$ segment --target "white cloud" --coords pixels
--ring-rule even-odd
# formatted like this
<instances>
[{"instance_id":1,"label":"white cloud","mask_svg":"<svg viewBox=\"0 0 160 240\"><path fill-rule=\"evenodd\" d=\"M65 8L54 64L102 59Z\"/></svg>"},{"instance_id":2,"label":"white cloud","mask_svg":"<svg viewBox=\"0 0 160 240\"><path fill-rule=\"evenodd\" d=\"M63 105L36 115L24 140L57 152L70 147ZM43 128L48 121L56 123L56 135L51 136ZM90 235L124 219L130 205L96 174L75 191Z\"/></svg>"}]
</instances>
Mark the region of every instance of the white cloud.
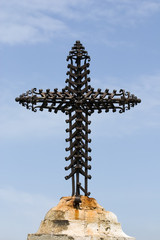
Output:
<instances>
[{"instance_id":1,"label":"white cloud","mask_svg":"<svg viewBox=\"0 0 160 240\"><path fill-rule=\"evenodd\" d=\"M134 25L138 22L139 24L139 21L144 20L144 18L150 16L155 13L160 11L160 2L155 0L141 0L143 1L135 0L116 0L114 1L110 0L106 0L101 4L97 4L96 8L92 9L91 8L92 13L91 15L98 19L102 19L107 23L113 25L127 26Z\"/></svg>"},{"instance_id":2,"label":"white cloud","mask_svg":"<svg viewBox=\"0 0 160 240\"><path fill-rule=\"evenodd\" d=\"M1 0L0 5L0 42L3 43L13 44L22 43L33 43L37 42L48 41L58 36L73 35L78 31L78 27L73 27L73 22L80 22L84 23L86 20L91 26L95 26L95 21L99 21L104 24L106 29L117 25L122 26L134 25L134 24L159 11L160 11L160 2L155 0L141 0L143 1L135 0L117 0L113 1L109 0L103 0L100 4L94 0L86 1L88 0L83 0L80 2L77 0L59 0L61 1L53 0L22 0L24 1L16 0ZM80 29L79 33L83 34Z\"/></svg>"},{"instance_id":3,"label":"white cloud","mask_svg":"<svg viewBox=\"0 0 160 240\"><path fill-rule=\"evenodd\" d=\"M5 3L3 6L2 2L0 5L2 5L0 9L0 16L1 14L0 21L0 41L3 43L15 44L18 43L26 43L24 42L31 43L45 41L47 41L53 37L53 36L59 32L66 31L67 31L67 27L64 22L55 18L49 16L45 13L41 13L41 12L38 8L39 4L35 10L34 2L33 0L33 5L29 2L23 5L17 1L12 2L9 6L9 0L7 5L7 7Z\"/></svg>"}]
</instances>

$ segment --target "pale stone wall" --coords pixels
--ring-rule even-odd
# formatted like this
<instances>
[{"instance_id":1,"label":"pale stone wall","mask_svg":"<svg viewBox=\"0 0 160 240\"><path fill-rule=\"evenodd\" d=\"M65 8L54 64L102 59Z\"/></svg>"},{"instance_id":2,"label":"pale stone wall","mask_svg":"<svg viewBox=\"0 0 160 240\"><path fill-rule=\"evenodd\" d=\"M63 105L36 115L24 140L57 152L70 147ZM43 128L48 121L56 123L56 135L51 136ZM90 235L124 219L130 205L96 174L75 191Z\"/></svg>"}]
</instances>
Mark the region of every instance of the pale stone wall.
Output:
<instances>
[{"instance_id":1,"label":"pale stone wall","mask_svg":"<svg viewBox=\"0 0 160 240\"><path fill-rule=\"evenodd\" d=\"M97 203L95 199L86 197L87 196L81 196L81 200L82 202L79 209L75 209L73 205L74 197L63 197L57 206L53 208L46 214L45 219L41 222L40 227L36 234L29 234L27 240L75 240L73 239L80 240L136 240L133 238L128 236L123 232L120 224L117 219L116 215L111 212L107 211Z\"/></svg>"}]
</instances>

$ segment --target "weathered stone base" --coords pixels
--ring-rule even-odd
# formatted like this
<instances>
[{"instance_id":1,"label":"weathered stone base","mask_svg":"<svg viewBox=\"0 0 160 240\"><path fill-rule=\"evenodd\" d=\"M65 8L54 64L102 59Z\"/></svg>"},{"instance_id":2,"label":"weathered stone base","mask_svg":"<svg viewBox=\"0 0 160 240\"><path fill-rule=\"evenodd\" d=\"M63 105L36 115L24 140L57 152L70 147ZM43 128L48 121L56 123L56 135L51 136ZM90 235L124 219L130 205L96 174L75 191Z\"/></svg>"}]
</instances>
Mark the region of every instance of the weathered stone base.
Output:
<instances>
[{"instance_id":1,"label":"weathered stone base","mask_svg":"<svg viewBox=\"0 0 160 240\"><path fill-rule=\"evenodd\" d=\"M107 211L97 203L95 199L86 197L87 196L81 196L81 203L79 209L75 209L73 204L74 202L74 197L63 197L55 208L53 208L46 214L45 218L41 223L40 227L36 234L29 234L27 240L135 240L135 238L130 237L125 234L122 230L121 226L117 219L116 215L111 212Z\"/></svg>"},{"instance_id":2,"label":"weathered stone base","mask_svg":"<svg viewBox=\"0 0 160 240\"><path fill-rule=\"evenodd\" d=\"M44 235L29 234L27 240L135 240L135 238L130 238L132 237L127 238L121 237L107 237L91 236L75 236L59 235L54 235L42 234Z\"/></svg>"}]
</instances>

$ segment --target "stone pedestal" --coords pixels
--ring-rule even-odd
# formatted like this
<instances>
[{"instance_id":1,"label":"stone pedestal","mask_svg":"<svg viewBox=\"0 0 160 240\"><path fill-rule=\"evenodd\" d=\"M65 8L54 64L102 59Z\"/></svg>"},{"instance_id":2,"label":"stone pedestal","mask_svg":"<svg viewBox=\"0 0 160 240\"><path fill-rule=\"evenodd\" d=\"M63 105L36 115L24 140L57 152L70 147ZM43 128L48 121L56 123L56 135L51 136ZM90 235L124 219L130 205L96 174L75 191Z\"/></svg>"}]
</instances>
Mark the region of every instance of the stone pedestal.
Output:
<instances>
[{"instance_id":1,"label":"stone pedestal","mask_svg":"<svg viewBox=\"0 0 160 240\"><path fill-rule=\"evenodd\" d=\"M107 211L102 207L98 204L94 198L89 198L85 196L81 196L81 203L79 209L75 209L73 205L74 197L63 197L57 206L53 208L46 214L45 219L41 223L39 229L36 234L28 234L27 240L135 240L135 238L127 236L122 230L121 226L117 219L116 215L111 212Z\"/></svg>"}]
</instances>

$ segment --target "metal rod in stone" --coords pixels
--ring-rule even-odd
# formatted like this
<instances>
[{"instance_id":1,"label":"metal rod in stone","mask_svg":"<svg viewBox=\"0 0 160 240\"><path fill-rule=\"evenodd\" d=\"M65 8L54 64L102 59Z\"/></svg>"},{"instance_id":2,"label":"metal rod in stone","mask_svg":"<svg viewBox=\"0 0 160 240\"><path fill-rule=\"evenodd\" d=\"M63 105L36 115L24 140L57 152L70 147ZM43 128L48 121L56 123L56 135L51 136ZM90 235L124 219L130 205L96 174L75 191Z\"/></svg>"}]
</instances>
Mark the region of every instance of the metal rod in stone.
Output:
<instances>
[{"instance_id":1,"label":"metal rod in stone","mask_svg":"<svg viewBox=\"0 0 160 240\"><path fill-rule=\"evenodd\" d=\"M91 121L88 120L89 116L95 112L101 113L102 111L109 112L109 111L122 113L141 102L137 97L122 89L118 92L114 89L111 93L107 88L104 92L100 89L94 90L89 84L90 80L89 75L90 72L89 67L90 57L80 41L76 41L67 58L67 61L69 61L67 74L68 78L66 80L67 86L60 91L56 87L52 92L49 88L45 91L34 88L21 95L17 98L15 100L28 109L36 112L38 108L42 112L45 108L50 112L54 111L56 113L60 111L68 115L68 119L66 121L69 125L66 131L70 136L65 140L70 144L65 150L69 152L69 156L64 159L70 163L64 169L71 172L65 178L66 180L71 179L72 183L72 196L75 196L75 207L79 207L81 191L86 196L90 195L88 188L88 179L91 179L91 175L87 174L91 167L90 162L92 157L88 155L91 150L88 145L92 140L87 136L92 132L89 128ZM80 179L84 179L83 183Z\"/></svg>"}]
</instances>

